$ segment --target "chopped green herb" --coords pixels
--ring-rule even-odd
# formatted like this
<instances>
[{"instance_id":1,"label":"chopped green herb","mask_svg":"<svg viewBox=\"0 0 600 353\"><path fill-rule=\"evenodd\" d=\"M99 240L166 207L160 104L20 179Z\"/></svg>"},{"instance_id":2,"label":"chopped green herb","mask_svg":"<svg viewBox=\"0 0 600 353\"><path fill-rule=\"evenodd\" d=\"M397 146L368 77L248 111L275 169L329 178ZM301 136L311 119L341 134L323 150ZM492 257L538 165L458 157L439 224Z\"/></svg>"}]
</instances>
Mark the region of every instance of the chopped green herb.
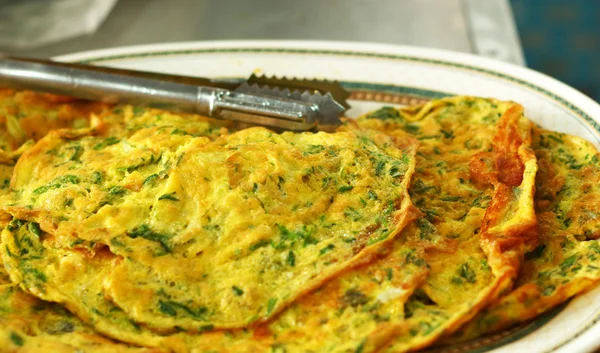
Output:
<instances>
[{"instance_id":1,"label":"chopped green herb","mask_svg":"<svg viewBox=\"0 0 600 353\"><path fill-rule=\"evenodd\" d=\"M173 317L177 315L177 312L172 306L165 302L161 300L159 300L159 310L164 314Z\"/></svg>"},{"instance_id":2,"label":"chopped green herb","mask_svg":"<svg viewBox=\"0 0 600 353\"><path fill-rule=\"evenodd\" d=\"M419 130L421 128L417 125L413 124L408 124L408 123L403 126L403 127L406 131L412 134L416 134Z\"/></svg>"},{"instance_id":3,"label":"chopped green herb","mask_svg":"<svg viewBox=\"0 0 600 353\"><path fill-rule=\"evenodd\" d=\"M157 178L158 180L159 175L155 173L151 175L146 178L143 184L144 186L147 185L152 184Z\"/></svg>"},{"instance_id":4,"label":"chopped green herb","mask_svg":"<svg viewBox=\"0 0 600 353\"><path fill-rule=\"evenodd\" d=\"M415 221L418 227L418 234L420 239L425 240L433 240L432 236L436 233L436 229L434 225L431 223L425 218L419 218Z\"/></svg>"},{"instance_id":5,"label":"chopped green herb","mask_svg":"<svg viewBox=\"0 0 600 353\"><path fill-rule=\"evenodd\" d=\"M64 184L70 183L71 184L77 184L81 181L77 176L73 175L64 175L56 178L48 184L34 189L33 193L37 195L41 195L51 189L55 189L59 188Z\"/></svg>"},{"instance_id":6,"label":"chopped green herb","mask_svg":"<svg viewBox=\"0 0 600 353\"><path fill-rule=\"evenodd\" d=\"M386 163L387 162L383 160L379 160L376 166L375 173L376 176L380 176L385 167Z\"/></svg>"},{"instance_id":7,"label":"chopped green herb","mask_svg":"<svg viewBox=\"0 0 600 353\"><path fill-rule=\"evenodd\" d=\"M109 189L108 194L111 197L123 196L124 195L127 193L127 190L121 186L114 186Z\"/></svg>"},{"instance_id":8,"label":"chopped green herb","mask_svg":"<svg viewBox=\"0 0 600 353\"><path fill-rule=\"evenodd\" d=\"M236 286L232 286L232 289L234 293L236 296L240 296L244 294L244 291L238 287Z\"/></svg>"},{"instance_id":9,"label":"chopped green herb","mask_svg":"<svg viewBox=\"0 0 600 353\"><path fill-rule=\"evenodd\" d=\"M454 284L460 285L463 284L463 280L461 278L454 276L451 279L451 283Z\"/></svg>"},{"instance_id":10,"label":"chopped green herb","mask_svg":"<svg viewBox=\"0 0 600 353\"><path fill-rule=\"evenodd\" d=\"M275 307L277 300L276 298L270 298L267 305L267 315L270 315Z\"/></svg>"},{"instance_id":11,"label":"chopped green herb","mask_svg":"<svg viewBox=\"0 0 600 353\"><path fill-rule=\"evenodd\" d=\"M376 194L371 190L370 191L369 189L368 194L369 199L373 200L377 200L378 199Z\"/></svg>"},{"instance_id":12,"label":"chopped green herb","mask_svg":"<svg viewBox=\"0 0 600 353\"><path fill-rule=\"evenodd\" d=\"M538 246L533 250L532 251L525 254L525 259L527 260L531 260L536 259L542 257L543 254L545 249L546 249L546 245L545 244L541 244Z\"/></svg>"},{"instance_id":13,"label":"chopped green herb","mask_svg":"<svg viewBox=\"0 0 600 353\"><path fill-rule=\"evenodd\" d=\"M325 146L321 145L309 145L308 148L309 149L305 152L303 152L303 155L316 154L325 151Z\"/></svg>"},{"instance_id":14,"label":"chopped green herb","mask_svg":"<svg viewBox=\"0 0 600 353\"><path fill-rule=\"evenodd\" d=\"M338 190L338 192L343 193L349 191L353 189L353 186L347 185L343 185L345 186L341 186Z\"/></svg>"},{"instance_id":15,"label":"chopped green herb","mask_svg":"<svg viewBox=\"0 0 600 353\"><path fill-rule=\"evenodd\" d=\"M332 179L331 177L324 177L322 180L322 188L326 188L329 184Z\"/></svg>"},{"instance_id":16,"label":"chopped green herb","mask_svg":"<svg viewBox=\"0 0 600 353\"><path fill-rule=\"evenodd\" d=\"M466 262L460 266L460 267L458 271L459 276L463 278L469 283L475 283L476 281L476 275L475 273Z\"/></svg>"},{"instance_id":17,"label":"chopped green herb","mask_svg":"<svg viewBox=\"0 0 600 353\"><path fill-rule=\"evenodd\" d=\"M181 310L189 316L196 320L200 320L205 321L205 317L204 317L208 310L202 306L196 311L183 304L173 301L165 301L159 300L159 310L166 315L171 316L176 316L178 312L177 313L177 309Z\"/></svg>"},{"instance_id":18,"label":"chopped green herb","mask_svg":"<svg viewBox=\"0 0 600 353\"><path fill-rule=\"evenodd\" d=\"M549 285L542 291L542 295L547 296L551 295L554 291L557 288L553 285Z\"/></svg>"},{"instance_id":19,"label":"chopped green herb","mask_svg":"<svg viewBox=\"0 0 600 353\"><path fill-rule=\"evenodd\" d=\"M293 251L291 249L288 253L287 259L286 260L289 266L294 267L295 265L295 255Z\"/></svg>"},{"instance_id":20,"label":"chopped green herb","mask_svg":"<svg viewBox=\"0 0 600 353\"><path fill-rule=\"evenodd\" d=\"M576 255L572 255L564 260L560 265L559 265L562 271L566 270L572 266L573 265L574 265L577 259L577 257Z\"/></svg>"},{"instance_id":21,"label":"chopped green herb","mask_svg":"<svg viewBox=\"0 0 600 353\"><path fill-rule=\"evenodd\" d=\"M101 142L97 144L92 147L95 150L99 150L105 148L105 147L113 145L119 142L120 140L117 138L113 136L107 138Z\"/></svg>"},{"instance_id":22,"label":"chopped green herb","mask_svg":"<svg viewBox=\"0 0 600 353\"><path fill-rule=\"evenodd\" d=\"M450 139L455 137L452 131L448 131L443 129L439 131L444 135L445 138Z\"/></svg>"},{"instance_id":23,"label":"chopped green herb","mask_svg":"<svg viewBox=\"0 0 600 353\"><path fill-rule=\"evenodd\" d=\"M144 111L145 109L142 107L141 107L135 106L137 107L133 107L133 112L135 116L137 116L141 115Z\"/></svg>"},{"instance_id":24,"label":"chopped green herb","mask_svg":"<svg viewBox=\"0 0 600 353\"><path fill-rule=\"evenodd\" d=\"M479 196L473 201L472 206L473 207L482 208L484 209L488 207L490 202L491 202L491 196Z\"/></svg>"},{"instance_id":25,"label":"chopped green herb","mask_svg":"<svg viewBox=\"0 0 600 353\"><path fill-rule=\"evenodd\" d=\"M36 269L28 268L24 269L22 269L22 271L28 274L32 274L36 279L42 282L47 282L47 278L45 274L42 272Z\"/></svg>"},{"instance_id":26,"label":"chopped green herb","mask_svg":"<svg viewBox=\"0 0 600 353\"><path fill-rule=\"evenodd\" d=\"M325 247L321 249L320 250L320 256L326 254L328 252L329 252L335 248L336 247L332 244L330 244Z\"/></svg>"},{"instance_id":27,"label":"chopped green herb","mask_svg":"<svg viewBox=\"0 0 600 353\"><path fill-rule=\"evenodd\" d=\"M174 201L178 201L180 200L176 197L175 196L176 192L171 192L173 193L164 194L159 197L158 200L167 200Z\"/></svg>"},{"instance_id":28,"label":"chopped green herb","mask_svg":"<svg viewBox=\"0 0 600 353\"><path fill-rule=\"evenodd\" d=\"M171 252L171 249L167 242L169 238L165 235L152 231L149 226L144 224L131 230L126 233L127 236L134 239L138 237L151 241L159 243L165 252Z\"/></svg>"},{"instance_id":29,"label":"chopped green herb","mask_svg":"<svg viewBox=\"0 0 600 353\"><path fill-rule=\"evenodd\" d=\"M557 142L562 144L563 142L564 144L564 140L561 138L557 136L552 134L548 134L547 136L551 139Z\"/></svg>"},{"instance_id":30,"label":"chopped green herb","mask_svg":"<svg viewBox=\"0 0 600 353\"><path fill-rule=\"evenodd\" d=\"M388 238L388 234L384 234L377 237L369 239L369 240L367 243L367 245L371 245L382 241ZM383 232L387 232L389 230L385 229L380 230Z\"/></svg>"},{"instance_id":31,"label":"chopped green herb","mask_svg":"<svg viewBox=\"0 0 600 353\"><path fill-rule=\"evenodd\" d=\"M396 178L400 177L404 175L400 170L398 167L394 166L390 169L389 173L391 177Z\"/></svg>"},{"instance_id":32,"label":"chopped green herb","mask_svg":"<svg viewBox=\"0 0 600 353\"><path fill-rule=\"evenodd\" d=\"M352 207L348 207L344 212L344 216L348 218L350 218L354 221L357 221L361 219L362 217L360 213L353 208Z\"/></svg>"},{"instance_id":33,"label":"chopped green herb","mask_svg":"<svg viewBox=\"0 0 600 353\"><path fill-rule=\"evenodd\" d=\"M363 353L365 345L367 341L367 338L364 338L357 347L354 352L355 353Z\"/></svg>"},{"instance_id":34,"label":"chopped green herb","mask_svg":"<svg viewBox=\"0 0 600 353\"><path fill-rule=\"evenodd\" d=\"M414 191L417 193L425 193L433 189L435 190L435 186L428 186L424 184L421 180L417 180L414 185Z\"/></svg>"},{"instance_id":35,"label":"chopped green herb","mask_svg":"<svg viewBox=\"0 0 600 353\"><path fill-rule=\"evenodd\" d=\"M277 248L283 245L284 242L289 242L290 246L301 240L304 247L313 244L317 244L318 240L313 237L312 234L315 230L313 228L309 228L305 226L295 231L289 231L286 227L282 225L278 225L280 233L281 243L275 247Z\"/></svg>"},{"instance_id":36,"label":"chopped green herb","mask_svg":"<svg viewBox=\"0 0 600 353\"><path fill-rule=\"evenodd\" d=\"M392 107L384 107L380 109L367 115L367 118L372 119L377 119L384 120L400 118L401 116L400 112L394 108Z\"/></svg>"},{"instance_id":37,"label":"chopped green herb","mask_svg":"<svg viewBox=\"0 0 600 353\"><path fill-rule=\"evenodd\" d=\"M18 334L14 332L11 332L10 337L10 339L13 343L14 344L18 346L23 346L24 344L24 339Z\"/></svg>"},{"instance_id":38,"label":"chopped green herb","mask_svg":"<svg viewBox=\"0 0 600 353\"><path fill-rule=\"evenodd\" d=\"M176 166L180 166L178 165L180 164L182 160L185 155L185 152L182 152L179 156L176 162Z\"/></svg>"},{"instance_id":39,"label":"chopped green herb","mask_svg":"<svg viewBox=\"0 0 600 353\"><path fill-rule=\"evenodd\" d=\"M38 223L33 222L29 222L31 223L28 223L28 230L38 238L40 238L41 234L41 230Z\"/></svg>"},{"instance_id":40,"label":"chopped green herb","mask_svg":"<svg viewBox=\"0 0 600 353\"><path fill-rule=\"evenodd\" d=\"M600 244L597 244L599 243L595 241L591 241L587 243L589 243L589 247L597 253L600 254Z\"/></svg>"},{"instance_id":41,"label":"chopped green herb","mask_svg":"<svg viewBox=\"0 0 600 353\"><path fill-rule=\"evenodd\" d=\"M201 326L198 327L198 331L201 332L210 331L214 329L214 325L210 324L209 325L205 325Z\"/></svg>"},{"instance_id":42,"label":"chopped green herb","mask_svg":"<svg viewBox=\"0 0 600 353\"><path fill-rule=\"evenodd\" d=\"M266 239L262 239L250 245L249 249L250 251L254 251L262 247L266 246L270 244L270 241Z\"/></svg>"},{"instance_id":43,"label":"chopped green herb","mask_svg":"<svg viewBox=\"0 0 600 353\"><path fill-rule=\"evenodd\" d=\"M386 270L387 280L390 281L393 279L393 270L390 268L386 268Z\"/></svg>"},{"instance_id":44,"label":"chopped green herb","mask_svg":"<svg viewBox=\"0 0 600 353\"><path fill-rule=\"evenodd\" d=\"M101 183L103 179L102 174L98 171L96 171L92 173L91 179L94 184L99 184Z\"/></svg>"},{"instance_id":45,"label":"chopped green herb","mask_svg":"<svg viewBox=\"0 0 600 353\"><path fill-rule=\"evenodd\" d=\"M67 147L66 149L74 150L68 161L60 164L59 165L65 164L70 161L73 161L78 162L80 158L83 151L82 147L79 145L74 145L76 146Z\"/></svg>"}]
</instances>

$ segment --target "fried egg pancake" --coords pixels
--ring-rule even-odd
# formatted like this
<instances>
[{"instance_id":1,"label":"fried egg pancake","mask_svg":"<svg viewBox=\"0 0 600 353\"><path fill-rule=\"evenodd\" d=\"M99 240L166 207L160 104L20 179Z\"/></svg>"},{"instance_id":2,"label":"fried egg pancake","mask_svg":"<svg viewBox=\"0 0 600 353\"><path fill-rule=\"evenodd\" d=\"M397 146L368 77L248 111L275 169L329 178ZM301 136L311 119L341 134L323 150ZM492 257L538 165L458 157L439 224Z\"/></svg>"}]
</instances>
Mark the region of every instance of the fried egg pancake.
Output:
<instances>
[{"instance_id":1,"label":"fried egg pancake","mask_svg":"<svg viewBox=\"0 0 600 353\"><path fill-rule=\"evenodd\" d=\"M99 294L99 282L91 280L80 287L78 293L87 306L79 308L68 307L74 311L89 310L88 316L100 331L124 341L137 342L144 345L162 347L170 351L252 352L269 350L295 352L326 348L337 352L362 350L366 352L386 342L403 328L403 303L424 279L427 273L427 268L416 245L404 241L400 238L395 240L393 249L381 249L377 261L342 274L315 292L300 299L270 323L234 331L214 331L192 335L183 333L161 336L131 322L124 313ZM27 287L39 287L41 292L48 293L68 276L86 276L85 268L90 266L90 261L83 259L87 256L83 251L64 252L48 252L48 247L52 246L52 236L42 232L39 238L32 230L36 228L27 222L14 221L2 235L8 246L2 249L9 268L21 267L21 271L14 271L13 281L27 283ZM69 264L68 272L62 278L51 272L41 281L40 274L47 262Z\"/></svg>"},{"instance_id":2,"label":"fried egg pancake","mask_svg":"<svg viewBox=\"0 0 600 353\"><path fill-rule=\"evenodd\" d=\"M194 307L178 301L186 292L204 292L205 286L180 287L180 283L204 278L175 273L206 267L206 263L187 259L198 254L215 257L219 266L238 259L236 241L246 241L245 258L260 252L261 263L276 257L283 266L301 266L299 259L312 256L303 249L322 244L311 255L335 263L339 243L304 244L304 229L278 226L265 245L249 239L225 238L226 255L216 255L207 244L187 243L186 232L194 226L220 238L225 231L209 228L232 221L207 211L210 221L200 218L196 225L178 219L195 215L199 207L179 207L181 202L204 200L217 181L208 182L207 193L192 195L181 191L199 187L192 177L213 176L218 170L205 171L214 158L191 158L234 146L236 154L225 174L232 192L245 191L249 198L228 199L231 190L208 199L215 205L221 200L235 205L230 212L256 217L253 195L263 209L281 216L291 209L301 224L315 216L310 211L317 202L289 196L307 194L294 185L326 179L331 174L294 173L278 191L289 197L270 203L279 194L269 185L269 161L277 160L302 171L301 162L323 167L318 157L329 156L328 143L282 139L304 153L292 163L278 145L267 152L275 157L257 158L257 152L247 146L268 141L261 133L222 135L228 130L203 119L126 106L106 110L93 119L92 129L60 130L38 144L12 183L23 186L4 198L3 209L32 222L16 220L3 232L0 250L15 284L7 284L8 275L0 269L0 346L22 351L120 351L144 351L100 337L95 330L122 341L149 347L150 351L199 352L298 352L317 351L340 352L403 351L419 349L467 324L453 340L478 336L531 318L598 284L600 272L594 263L600 255L597 197L598 157L594 146L578 138L534 128L522 115L522 108L514 103L458 96L400 110L385 108L359 120L359 127L392 135L392 139L367 136L382 151L389 142L403 154L415 153L411 136L420 140L414 177L409 188L410 198L419 210L413 213L407 196L393 203L393 215L364 237L395 221L402 231L373 244L355 239L360 250L343 267L281 302L275 290L259 299L264 307L238 329L222 329ZM344 205L371 219L377 212L371 202L381 202L380 214L386 201L400 199L382 192L352 199L365 176L353 169L344 169L350 190L337 189L336 195L349 196ZM9 180L15 159L32 146L13 145L1 156L0 177ZM227 282L213 292L225 302L253 293L254 289ZM370 155L373 180L385 173L397 175L398 168ZM330 221L360 223L355 212L345 209L343 215ZM16 283L42 299L62 302L75 316L18 288ZM257 269L243 264L228 281ZM406 189L409 171L404 169L398 187ZM73 332L53 331L54 325L73 326ZM266 177L248 166L264 166ZM172 320L155 323L157 314ZM351 123L344 133L358 131ZM515 289L503 297L511 288L518 272ZM46 170L60 170L45 178ZM188 317L188 327L178 325ZM287 288L288 280L277 285ZM7 185L0 193L11 191Z\"/></svg>"},{"instance_id":3,"label":"fried egg pancake","mask_svg":"<svg viewBox=\"0 0 600 353\"><path fill-rule=\"evenodd\" d=\"M76 317L57 304L45 302L20 290L17 285L4 282L0 287L0 346L3 352L72 352L78 350L89 352L154 352L150 349L133 347L121 343L117 343L98 335L91 327L85 325Z\"/></svg>"},{"instance_id":4,"label":"fried egg pancake","mask_svg":"<svg viewBox=\"0 0 600 353\"><path fill-rule=\"evenodd\" d=\"M37 352L69 352L79 349L88 352L151 352L144 348L133 348L124 344L116 343L98 335L92 328L84 324L76 317L59 305L45 302L24 292L11 282L2 262L0 260L0 345L2 351ZM8 192L11 177L16 159L33 144L28 142L42 137L52 129L87 127L92 114L102 112L105 108L104 104L67 100L63 100L58 97L30 92L17 92L9 90L0 90L0 124L4 124L5 128L1 129L0 146L0 193L4 194ZM0 220L2 228L11 220L3 215Z\"/></svg>"},{"instance_id":5,"label":"fried egg pancake","mask_svg":"<svg viewBox=\"0 0 600 353\"><path fill-rule=\"evenodd\" d=\"M21 290L17 284L11 283L8 274L0 262L0 345L4 351L33 352L69 352L79 349L89 352L153 352L149 349L132 347L125 344L117 343L100 336L90 327L82 323L82 321L58 304L45 302Z\"/></svg>"},{"instance_id":6,"label":"fried egg pancake","mask_svg":"<svg viewBox=\"0 0 600 353\"><path fill-rule=\"evenodd\" d=\"M98 269L106 270L109 266L101 261L108 255L106 249L90 259L90 254L82 246L73 251L65 250L49 235L42 231L36 223L31 223L15 219L2 231L2 256L6 269L10 275L11 281L41 299L47 301L61 295L63 291L70 293L79 300L67 301L64 306L98 331L108 336L130 343L143 342L143 345L151 347L169 347L173 351L182 352L181 343L175 338L163 338L131 321L120 309L106 299L102 293L101 282L95 279L106 274ZM74 283L71 279L76 275L81 280ZM88 243L81 241L81 245L89 247ZM73 236L72 241L78 241ZM167 345L165 341L172 342Z\"/></svg>"},{"instance_id":7,"label":"fried egg pancake","mask_svg":"<svg viewBox=\"0 0 600 353\"><path fill-rule=\"evenodd\" d=\"M14 198L5 209L17 217L39 222L41 229L55 235L59 243L72 234L83 240L109 246L112 253L119 257L103 277L103 293L134 320L158 329L188 329L242 327L254 321L266 320L300 295L307 292L346 267L368 260L373 252L393 239L403 225L410 202L404 181L414 170L414 145L402 151L384 134L358 129L332 134L275 134L263 128L247 129L216 140L173 133L173 129L153 126L135 131L130 137L109 145L100 137L74 137L70 131L50 133L18 161L13 178ZM61 302L77 299L66 295L46 299Z\"/></svg>"},{"instance_id":8,"label":"fried egg pancake","mask_svg":"<svg viewBox=\"0 0 600 353\"><path fill-rule=\"evenodd\" d=\"M408 297L424 276L425 264L412 247L405 245L396 248L386 260L378 263L378 267L370 267L349 273L295 305L271 325L257 328L255 332L263 332L264 339L258 341L244 332L233 332L227 335L220 333L206 334L198 338L194 337L188 345L192 347L208 347L214 350L216 346L227 352L235 344L237 351L252 351L257 343L264 347L289 345L289 349L296 347L313 347L323 343L319 338L331 333L326 341L330 344L351 347L352 351L360 346L380 345L399 329L396 323L387 324L391 315L396 322L402 319L402 300ZM83 293L81 290L75 294L88 300L87 307L70 309L76 312L88 310L93 301L95 307L87 315L93 321L98 321L96 327L103 332L126 340L172 347L170 343L159 342L136 331L136 327L116 308L96 294L101 290L97 281L91 281L80 287L86 289ZM89 278L84 272L90 261L81 260L83 256L79 251L69 255L70 266L66 267L64 277L54 272L45 277L50 281L53 277L57 279L55 286L67 287L68 277ZM43 259L38 264L42 270L47 260L51 263L59 260L52 260L54 252L41 255L33 256L31 260ZM15 281L32 281L25 287L36 287L38 278L22 271L24 277ZM7 243L17 246L31 243L27 241L7 239ZM339 328L335 330L324 330L316 335L317 329L322 327ZM24 263L29 263L27 258L22 258L12 266ZM266 336L264 332L275 332L277 339ZM376 193L368 193L371 200L377 199ZM46 294L40 294L44 299L50 285L44 284ZM353 325L349 328L347 318L352 318ZM307 327L313 327L309 335L305 334ZM21 253L23 250L15 249L9 253ZM55 259L65 258L68 256L58 254ZM409 138L407 148L414 148ZM26 230L22 236L30 236ZM390 168L389 174L397 173ZM107 325L103 324L107 320L112 320ZM100 273L98 277L104 277L105 273ZM110 315L102 314L110 311Z\"/></svg>"},{"instance_id":9,"label":"fried egg pancake","mask_svg":"<svg viewBox=\"0 0 600 353\"><path fill-rule=\"evenodd\" d=\"M600 267L596 264L600 256L600 245L597 239L600 235L600 155L592 144L578 137L536 128L533 135L533 145L540 168L536 180L535 206L539 224L540 245L525 255L525 261L515 289L507 295L499 299L472 321L458 337L454 337L453 341L462 341L506 328L517 323L527 321L566 301L570 298L595 286L600 280Z\"/></svg>"},{"instance_id":10,"label":"fried egg pancake","mask_svg":"<svg viewBox=\"0 0 600 353\"><path fill-rule=\"evenodd\" d=\"M107 105L99 103L75 100L69 98L46 94L42 94L29 91L17 91L0 88L0 195L6 194L9 189L10 181L15 163L22 153L33 146L34 142L43 137L51 130L63 128L81 128L89 126L94 114L100 114L107 109ZM0 216L0 226L4 227L11 217L3 213Z\"/></svg>"},{"instance_id":11,"label":"fried egg pancake","mask_svg":"<svg viewBox=\"0 0 600 353\"><path fill-rule=\"evenodd\" d=\"M4 127L0 131L0 149L6 152L15 150L28 140L39 140L52 130L64 128L81 128L89 126L90 118L93 114L100 114L108 108L107 104L86 101L76 100L70 98L38 93L27 91L17 91L6 89L0 89L0 126Z\"/></svg>"},{"instance_id":12,"label":"fried egg pancake","mask_svg":"<svg viewBox=\"0 0 600 353\"><path fill-rule=\"evenodd\" d=\"M386 108L358 120L361 125L379 129L395 136L410 134L421 141L417 156L417 169L410 188L412 201L424 215L416 221L417 229L402 236L421 243L426 252L424 258L431 268L426 282L410 299L406 306L408 330L396 337L384 351L397 352L419 349L430 344L443 333L455 331L504 290L510 288L519 268L519 260L525 250L536 243L533 237L524 237L536 224L533 208L533 186L537 164L530 148L529 123L522 116L522 108L514 103L466 97L455 97L431 102L421 107L398 110Z\"/></svg>"}]
</instances>

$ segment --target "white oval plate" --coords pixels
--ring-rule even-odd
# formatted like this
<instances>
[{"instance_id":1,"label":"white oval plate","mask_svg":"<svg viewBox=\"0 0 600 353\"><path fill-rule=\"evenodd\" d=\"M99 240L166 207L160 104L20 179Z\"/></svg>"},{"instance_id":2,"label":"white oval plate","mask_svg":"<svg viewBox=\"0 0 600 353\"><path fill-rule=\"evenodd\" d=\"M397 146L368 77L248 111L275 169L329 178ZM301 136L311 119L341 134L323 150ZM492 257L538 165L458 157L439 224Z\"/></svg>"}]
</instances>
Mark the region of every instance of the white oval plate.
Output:
<instances>
[{"instance_id":1,"label":"white oval plate","mask_svg":"<svg viewBox=\"0 0 600 353\"><path fill-rule=\"evenodd\" d=\"M246 78L252 73L305 78L321 78L339 80L352 94L350 116L354 116L387 104L410 104L441 96L459 94L491 97L519 102L524 105L527 116L544 127L581 136L600 147L600 106L579 92L547 76L522 67L471 55L420 48L344 42L286 41L221 41L211 42L175 43L101 50L62 56L59 60L84 62L117 67L178 74L211 77ZM444 349L453 352L588 352L600 347L600 287L528 323L528 324L466 344Z\"/></svg>"}]
</instances>

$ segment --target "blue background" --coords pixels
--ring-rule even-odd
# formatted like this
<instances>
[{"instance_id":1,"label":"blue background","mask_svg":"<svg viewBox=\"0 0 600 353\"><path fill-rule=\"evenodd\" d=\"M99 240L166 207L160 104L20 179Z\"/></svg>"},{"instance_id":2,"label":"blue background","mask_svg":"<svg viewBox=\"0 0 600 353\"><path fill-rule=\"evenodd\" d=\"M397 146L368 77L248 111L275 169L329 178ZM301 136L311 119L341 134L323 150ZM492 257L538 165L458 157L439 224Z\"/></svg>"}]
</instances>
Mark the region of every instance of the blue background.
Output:
<instances>
[{"instance_id":1,"label":"blue background","mask_svg":"<svg viewBox=\"0 0 600 353\"><path fill-rule=\"evenodd\" d=\"M527 63L530 68L543 72L560 80L576 88L600 103L600 0L511 0Z\"/></svg>"}]
</instances>

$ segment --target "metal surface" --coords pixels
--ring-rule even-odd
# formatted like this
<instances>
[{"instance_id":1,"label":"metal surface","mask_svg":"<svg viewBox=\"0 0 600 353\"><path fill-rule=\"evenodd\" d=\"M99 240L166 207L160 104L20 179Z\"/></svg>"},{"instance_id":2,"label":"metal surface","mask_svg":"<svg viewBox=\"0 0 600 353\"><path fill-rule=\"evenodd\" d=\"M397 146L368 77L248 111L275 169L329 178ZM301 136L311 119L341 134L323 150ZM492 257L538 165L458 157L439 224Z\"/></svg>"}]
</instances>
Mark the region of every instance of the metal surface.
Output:
<instances>
[{"instance_id":1,"label":"metal surface","mask_svg":"<svg viewBox=\"0 0 600 353\"><path fill-rule=\"evenodd\" d=\"M497 58L519 64L523 64L520 44L514 38L515 28L508 0L168 0L120 0L107 19L95 34L70 40L54 45L14 53L24 56L47 57L88 50L111 47L164 42L233 39L311 39L377 42L438 48L478 54ZM485 44L493 42L493 49Z\"/></svg>"},{"instance_id":2,"label":"metal surface","mask_svg":"<svg viewBox=\"0 0 600 353\"><path fill-rule=\"evenodd\" d=\"M58 63L47 61L0 57L0 86L4 87L34 90L111 103L125 103L151 106L169 110L191 112L219 118L295 131L309 130L320 124L328 127L341 123L338 118L345 108L335 102L331 96L314 93L273 89L264 87L241 85L235 91L219 88L203 86L187 83L185 77L144 73L76 64ZM188 78L192 82L199 79Z\"/></svg>"},{"instance_id":3,"label":"metal surface","mask_svg":"<svg viewBox=\"0 0 600 353\"><path fill-rule=\"evenodd\" d=\"M509 2L502 0L463 0L463 8L469 24L470 39L474 52L482 55L509 62L525 65L525 60L522 48L517 31L514 17Z\"/></svg>"}]
</instances>

